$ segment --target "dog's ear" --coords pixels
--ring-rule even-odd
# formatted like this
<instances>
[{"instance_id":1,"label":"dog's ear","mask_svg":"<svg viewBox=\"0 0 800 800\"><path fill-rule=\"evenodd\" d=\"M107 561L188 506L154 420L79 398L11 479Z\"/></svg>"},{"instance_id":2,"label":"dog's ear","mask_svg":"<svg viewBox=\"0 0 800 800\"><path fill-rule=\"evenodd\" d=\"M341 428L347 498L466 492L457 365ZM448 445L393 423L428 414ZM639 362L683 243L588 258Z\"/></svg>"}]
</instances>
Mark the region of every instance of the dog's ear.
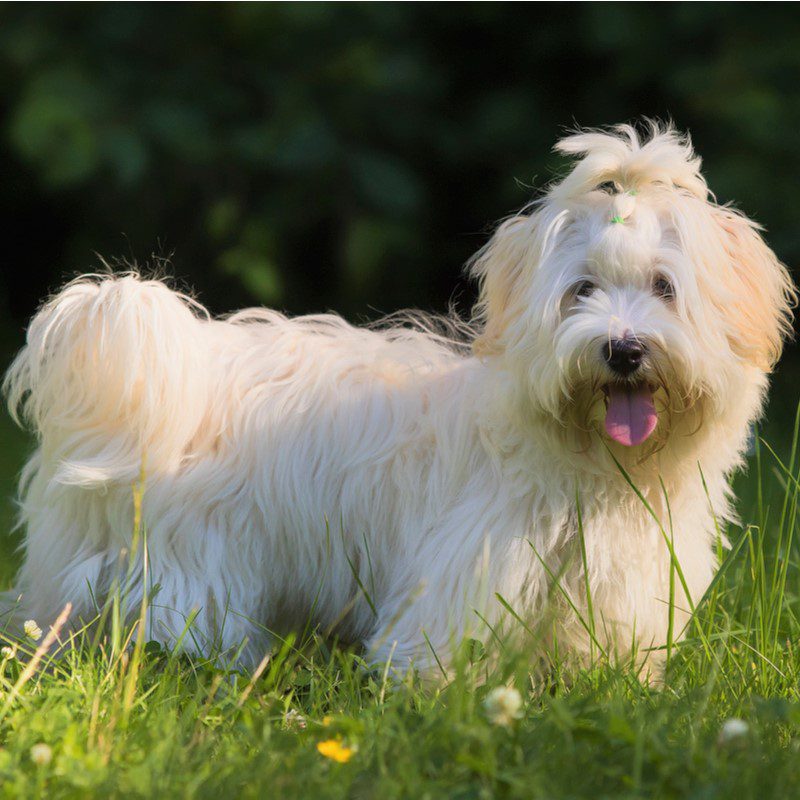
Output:
<instances>
[{"instance_id":1,"label":"dog's ear","mask_svg":"<svg viewBox=\"0 0 800 800\"><path fill-rule=\"evenodd\" d=\"M729 263L723 277L729 297L733 298L733 307L724 309L732 327L729 336L733 351L760 369L769 372L781 355L784 339L792 334L792 309L797 299L796 290L788 271L762 239L757 225L741 214L729 208L717 207L714 212L722 232L723 246L727 253Z\"/></svg>"},{"instance_id":2,"label":"dog's ear","mask_svg":"<svg viewBox=\"0 0 800 800\"><path fill-rule=\"evenodd\" d=\"M505 334L510 324L520 316L525 308L523 298L526 272L533 269L540 256L540 247L537 234L538 220L536 213L517 215L506 220L499 226L490 241L476 255L469 264L470 274L479 282L479 296L475 311L475 318L482 326L481 332L474 341L473 349L476 354L483 355L499 353L505 349Z\"/></svg>"}]
</instances>

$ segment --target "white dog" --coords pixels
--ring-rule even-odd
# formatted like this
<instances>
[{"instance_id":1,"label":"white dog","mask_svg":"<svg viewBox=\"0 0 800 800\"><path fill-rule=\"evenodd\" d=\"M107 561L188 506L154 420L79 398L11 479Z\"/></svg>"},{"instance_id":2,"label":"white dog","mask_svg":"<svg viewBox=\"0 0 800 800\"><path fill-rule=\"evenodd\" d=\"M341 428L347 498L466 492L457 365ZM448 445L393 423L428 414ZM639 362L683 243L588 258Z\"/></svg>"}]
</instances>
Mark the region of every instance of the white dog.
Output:
<instances>
[{"instance_id":1,"label":"white dog","mask_svg":"<svg viewBox=\"0 0 800 800\"><path fill-rule=\"evenodd\" d=\"M24 614L46 624L70 601L75 624L92 619L115 586L125 584L134 614L144 593L151 594L147 636L258 660L270 646L271 635L314 623L364 645L373 658L424 668L450 660L459 637L485 635L511 609L531 628L548 616L549 636L580 659L593 650L626 659L637 648L655 664L668 637L678 638L714 573L718 521L732 518L728 477L742 463L749 427L761 412L769 373L788 333L794 290L788 275L748 218L712 200L688 139L655 125L644 136L623 125L610 132L582 132L560 141L557 150L580 158L571 172L523 212L504 222L471 265L481 289L470 351L408 324L361 330L330 314L289 319L272 310L246 310L221 321L163 283L135 276L87 276L70 283L38 312L5 382L10 404L38 434L39 446L21 478L21 514L28 536L19 586ZM143 468L147 562L134 544L134 492Z\"/></svg>"}]
</instances>

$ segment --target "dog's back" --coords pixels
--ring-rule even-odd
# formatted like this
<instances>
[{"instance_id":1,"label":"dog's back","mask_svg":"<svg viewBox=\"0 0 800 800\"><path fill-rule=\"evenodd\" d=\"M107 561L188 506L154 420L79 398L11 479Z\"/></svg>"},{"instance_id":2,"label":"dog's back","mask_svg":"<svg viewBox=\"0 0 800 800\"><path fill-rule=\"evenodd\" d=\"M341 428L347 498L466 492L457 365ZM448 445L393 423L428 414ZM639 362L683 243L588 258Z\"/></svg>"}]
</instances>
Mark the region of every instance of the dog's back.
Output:
<instances>
[{"instance_id":1,"label":"dog's back","mask_svg":"<svg viewBox=\"0 0 800 800\"><path fill-rule=\"evenodd\" d=\"M142 479L151 575L158 586L162 638L177 640L191 607L204 609L198 625L210 643L234 649L245 635L254 647L263 637L259 624L287 629L305 623L317 607L317 622L327 627L347 620L345 633L356 639L367 635L376 622L358 587L359 582L378 594L387 592L374 530L389 549L411 546L403 540L424 515L422 507L397 508L398 495L423 494L426 464L434 457L434 429L443 432L448 426L430 416L448 412L447 405L431 396L457 390L450 379L466 362L445 339L405 325L374 330L354 327L332 314L290 319L277 312L255 308L216 321L197 303L160 282L130 275L88 276L73 282L43 306L30 325L26 344L7 373L5 387L12 413L35 430L40 446L26 467L21 484L21 520L27 530L25 562L20 575L22 614L48 621L70 600L76 618L90 619L124 572L133 599L145 592L143 556L129 553L133 531L133 484ZM241 617L227 620L228 634L216 643L227 604ZM424 499L437 514L441 500L431 484Z\"/></svg>"}]
</instances>

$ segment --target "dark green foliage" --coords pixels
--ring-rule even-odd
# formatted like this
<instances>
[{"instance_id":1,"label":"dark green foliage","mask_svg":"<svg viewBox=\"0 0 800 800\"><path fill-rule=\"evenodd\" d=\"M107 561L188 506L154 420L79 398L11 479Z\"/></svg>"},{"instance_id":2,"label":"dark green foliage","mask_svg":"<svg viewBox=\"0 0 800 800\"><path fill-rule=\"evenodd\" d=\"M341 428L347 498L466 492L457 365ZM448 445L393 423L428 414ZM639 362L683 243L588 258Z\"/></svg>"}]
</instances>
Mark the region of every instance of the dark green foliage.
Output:
<instances>
[{"instance_id":1,"label":"dark green foliage","mask_svg":"<svg viewBox=\"0 0 800 800\"><path fill-rule=\"evenodd\" d=\"M560 166L549 149L566 126L608 124L647 115L673 119L692 132L720 199L735 198L770 229L770 240L791 265L800 254L797 142L800 125L800 25L793 10L782 5L644 4L537 5L332 4L6 5L0 12L0 96L3 108L2 157L8 173L3 212L13 236L4 242L6 288L15 314L24 318L46 287L66 272L94 267L94 251L144 260L152 253L174 254L174 267L217 311L253 300L297 311L335 307L356 316L410 305L443 309L455 288L466 306L471 294L459 280L460 265L481 244L493 221L523 204ZM9 292L12 270L24 286Z\"/></svg>"}]
</instances>

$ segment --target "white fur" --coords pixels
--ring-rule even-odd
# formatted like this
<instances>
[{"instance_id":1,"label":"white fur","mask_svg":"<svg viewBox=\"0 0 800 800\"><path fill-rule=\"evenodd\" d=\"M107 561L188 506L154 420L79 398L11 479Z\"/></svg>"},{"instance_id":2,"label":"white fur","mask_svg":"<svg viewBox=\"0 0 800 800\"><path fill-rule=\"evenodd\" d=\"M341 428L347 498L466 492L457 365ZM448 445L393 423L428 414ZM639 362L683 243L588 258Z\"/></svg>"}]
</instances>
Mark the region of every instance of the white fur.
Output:
<instances>
[{"instance_id":1,"label":"white fur","mask_svg":"<svg viewBox=\"0 0 800 800\"><path fill-rule=\"evenodd\" d=\"M534 627L550 608L559 644L583 658L590 640L563 595L585 612L586 596L576 508L580 506L597 639L613 655L664 644L668 625L670 557L662 532L613 461L618 458L671 535L694 604L702 597L715 569L715 521L732 518L728 477L741 464L749 427L761 412L768 372L788 331L792 283L751 222L710 198L691 145L672 130L653 128L646 137L623 125L611 132L583 132L562 140L559 150L581 157L571 173L531 206L502 225L471 267L482 286L471 356L438 335L406 325L361 330L332 315L289 319L274 311L248 310L218 321L187 297L136 275L83 277L65 287L33 318L25 346L5 377L10 408L34 428L41 444L21 477L22 520L27 532L25 561L18 580L25 614L45 624L70 600L75 621L91 619L117 581L127 580L133 608L145 592L141 549L128 576L133 530L133 491L144 460L149 586L157 586L149 616L149 635L175 642L194 609L200 611L185 646L234 652L245 639L244 657L252 661L269 648L271 636L314 623L365 644L373 657L431 667L431 646L446 665L458 636L486 634L505 615L497 593ZM651 346L645 376L658 388L659 425L650 441L631 449L614 443L603 433L603 385L612 380L601 354L605 341L630 331ZM677 297L669 303L651 290L656 272L670 277ZM677 580L675 635L684 629L690 604ZM577 298L571 288L584 277L598 284L591 297ZM613 179L620 190L609 195L595 187ZM561 582L556 590L542 560Z\"/></svg>"}]
</instances>

